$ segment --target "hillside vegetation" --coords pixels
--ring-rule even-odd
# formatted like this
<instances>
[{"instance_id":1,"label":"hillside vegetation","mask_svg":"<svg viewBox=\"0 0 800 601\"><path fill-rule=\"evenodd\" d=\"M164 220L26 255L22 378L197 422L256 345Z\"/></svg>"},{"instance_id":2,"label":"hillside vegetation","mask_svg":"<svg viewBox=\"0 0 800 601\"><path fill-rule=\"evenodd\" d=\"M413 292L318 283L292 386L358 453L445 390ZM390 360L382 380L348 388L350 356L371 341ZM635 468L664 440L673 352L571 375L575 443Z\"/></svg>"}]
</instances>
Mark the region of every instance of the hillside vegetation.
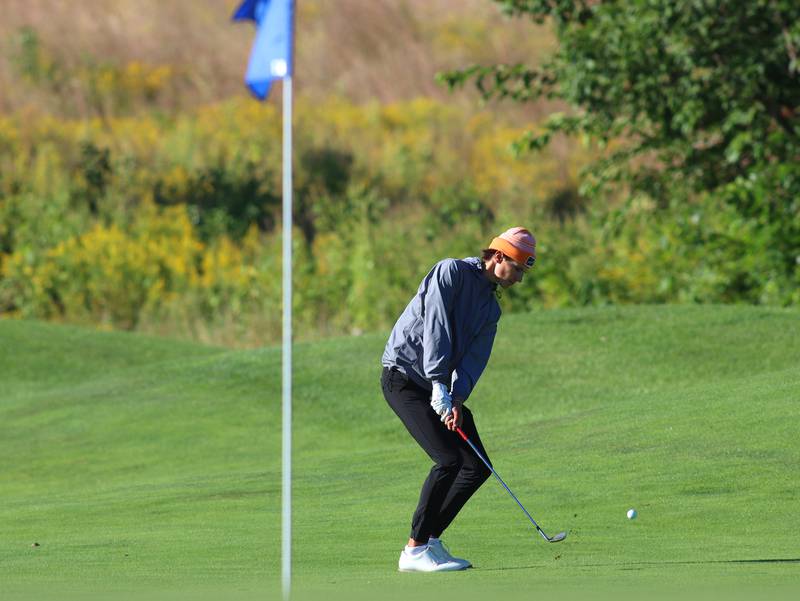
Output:
<instances>
[{"instance_id":1,"label":"hillside vegetation","mask_svg":"<svg viewBox=\"0 0 800 601\"><path fill-rule=\"evenodd\" d=\"M539 239L537 268L519 292L500 300L507 314L540 308L652 303L740 303L781 307L800 303L800 217L796 152L794 34L762 14L794 14L794 3L747 5L742 22L724 12L730 60L709 71L690 67L707 60L718 12L701 1L679 16L650 4L548 2L307 0L298 3L294 170L295 332L300 340L389 328L432 263L444 257L476 256L495 235L517 224L531 228ZM279 340L280 288L281 119L277 93L264 105L248 97L241 82L254 28L228 21L236 2L127 0L77 3L7 1L0 36L0 317L36 319L151 333L233 347L253 348ZM490 99L503 90L526 103L478 105L479 95L435 85L433 75L472 63L494 63L482 92ZM672 88L658 80L657 53L640 52L637 45L662 49L674 67ZM526 18L508 19L495 4L525 11ZM763 75L778 104L758 96ZM543 141L548 140L545 152L513 154ZM742 85L714 85L731 71ZM768 54L770 68L761 76L759 52ZM591 56L606 52L601 74ZM745 110L724 111L732 101ZM739 58L753 69L736 69ZM521 61L533 70L507 66Z\"/></svg>"}]
</instances>

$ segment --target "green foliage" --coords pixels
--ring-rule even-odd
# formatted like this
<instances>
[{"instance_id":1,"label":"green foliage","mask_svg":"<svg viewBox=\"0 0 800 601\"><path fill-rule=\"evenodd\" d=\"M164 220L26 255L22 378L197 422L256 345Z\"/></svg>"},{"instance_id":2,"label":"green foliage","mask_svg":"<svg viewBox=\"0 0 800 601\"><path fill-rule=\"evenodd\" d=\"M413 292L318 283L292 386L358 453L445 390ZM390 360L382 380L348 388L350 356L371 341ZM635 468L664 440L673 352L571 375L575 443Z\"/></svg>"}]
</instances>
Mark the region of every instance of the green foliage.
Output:
<instances>
[{"instance_id":1,"label":"green foliage","mask_svg":"<svg viewBox=\"0 0 800 601\"><path fill-rule=\"evenodd\" d=\"M37 31L31 27L23 27L17 33L12 42L11 60L19 74L25 79L34 84L45 85L52 90L58 88L61 83L63 69L60 64L43 49Z\"/></svg>"},{"instance_id":2,"label":"green foliage","mask_svg":"<svg viewBox=\"0 0 800 601\"><path fill-rule=\"evenodd\" d=\"M154 184L153 195L157 204L167 206L181 205L186 207L203 240L208 241L227 234L237 239L242 238L251 224L256 224L262 231L271 231L274 226L276 208L280 202L280 197L270 187L270 175L253 163L245 163L241 169L231 170L227 164L221 163L197 169L183 179L167 176Z\"/></svg>"},{"instance_id":3,"label":"green foliage","mask_svg":"<svg viewBox=\"0 0 800 601\"><path fill-rule=\"evenodd\" d=\"M174 117L157 114L78 122L25 113L0 119L0 241L3 251L0 272L0 310L5 314L173 334L233 345L254 345L278 339L280 331L281 228L280 224L280 119L272 105L237 99ZM553 203L559 191L576 189L575 175L583 158L577 153L570 166L555 160L514 159L508 145L524 131L499 125L492 117L422 98L402 104L358 106L332 98L323 112L317 105L300 98L296 106L295 213L295 328L303 338L343 332L362 332L390 326L432 264L445 256L476 256L492 236L519 221L540 223L557 214L568 223L580 213L562 213ZM568 294L547 296L535 286L519 300L503 299L511 308L572 302Z\"/></svg>"},{"instance_id":4,"label":"green foliage","mask_svg":"<svg viewBox=\"0 0 800 601\"><path fill-rule=\"evenodd\" d=\"M555 306L620 303L713 302L789 305L800 302L800 153L796 112L800 104L798 4L790 2L720 2L693 0L677 7L666 0L619 2L509 0L501 3L507 12L552 24L561 43L550 60L535 68L519 65L476 67L440 76L454 88L474 77L483 96L526 102L548 97L571 107L539 123L508 124L512 118L425 98L390 104L355 104L336 97L299 99L295 112L295 328L301 338L386 328L393 322L432 263L446 256L476 256L494 234L518 223L532 227L540 243L536 270L500 301L508 312ZM60 113L97 115L83 120L60 119L31 109L0 117L0 311L5 314L129 328L247 347L278 339L280 328L280 117L274 106L239 97L184 113L162 111L164 95L182 76L178 69L135 62L108 63L89 57L71 65L67 81L60 60L30 29L21 31L12 49L18 76L35 88L76 85L73 107Z\"/></svg>"},{"instance_id":5,"label":"green foliage","mask_svg":"<svg viewBox=\"0 0 800 601\"><path fill-rule=\"evenodd\" d=\"M557 113L518 141L517 150L543 149L556 134L580 135L606 151L588 170L581 190L596 200L625 195L633 206L644 196L653 200L659 210L649 212L648 219L660 222L644 231L632 224L618 236L667 234L684 213L699 214L714 205L730 220L726 227L742 244L724 246L732 254L726 262L738 266L721 278L727 282L696 295L690 282L681 294L699 300L795 303L800 251L800 81L797 58L800 33L800 4L789 0L773 2L694 0L677 4L669 0L618 2L527 0L497 0L508 13L553 22L560 44L554 55L537 70L521 65L475 66L440 77L453 88L473 79L483 97L530 101L544 97L563 100L573 108L569 114ZM722 250L713 241L685 232L689 237L673 239L676 245L707 245L710 258ZM600 222L620 216L599 214ZM700 248L685 252L686 256L700 254ZM657 293L651 300L672 298ZM659 237L641 244L659 244ZM759 273L745 273L755 267Z\"/></svg>"}]
</instances>

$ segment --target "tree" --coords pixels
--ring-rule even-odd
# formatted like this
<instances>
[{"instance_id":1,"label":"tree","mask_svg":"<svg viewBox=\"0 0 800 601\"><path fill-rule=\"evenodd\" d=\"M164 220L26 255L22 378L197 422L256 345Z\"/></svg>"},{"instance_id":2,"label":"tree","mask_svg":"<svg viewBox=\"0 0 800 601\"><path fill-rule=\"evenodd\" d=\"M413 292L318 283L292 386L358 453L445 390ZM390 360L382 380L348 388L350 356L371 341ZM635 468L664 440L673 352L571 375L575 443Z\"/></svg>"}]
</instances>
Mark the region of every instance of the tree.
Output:
<instances>
[{"instance_id":1,"label":"tree","mask_svg":"<svg viewBox=\"0 0 800 601\"><path fill-rule=\"evenodd\" d=\"M553 24L560 46L540 68L518 65L475 66L440 76L453 88L473 79L484 99L507 98L524 103L545 97L565 101L570 112L551 115L538 132L531 132L517 144L519 150L543 148L555 133L586 135L607 150L588 172L583 191L594 196L613 189L650 196L660 208L712 199L733 207L740 218L758 222L764 252L774 254L774 267L789 287L800 284L800 40L800 3L795 0L496 0L507 13Z\"/></svg>"}]
</instances>

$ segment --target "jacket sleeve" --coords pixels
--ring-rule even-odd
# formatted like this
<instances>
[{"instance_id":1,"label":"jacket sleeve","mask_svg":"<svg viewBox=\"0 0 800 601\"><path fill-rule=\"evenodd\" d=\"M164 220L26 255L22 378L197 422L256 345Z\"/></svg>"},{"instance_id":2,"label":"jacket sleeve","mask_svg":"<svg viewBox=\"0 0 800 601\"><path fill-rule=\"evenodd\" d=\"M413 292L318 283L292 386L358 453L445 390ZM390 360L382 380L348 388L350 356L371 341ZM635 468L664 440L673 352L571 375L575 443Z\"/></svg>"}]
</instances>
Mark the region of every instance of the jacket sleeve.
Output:
<instances>
[{"instance_id":1,"label":"jacket sleeve","mask_svg":"<svg viewBox=\"0 0 800 601\"><path fill-rule=\"evenodd\" d=\"M472 343L453 373L452 392L453 397L467 400L486 366L491 353L497 329L497 321L487 323Z\"/></svg>"},{"instance_id":2,"label":"jacket sleeve","mask_svg":"<svg viewBox=\"0 0 800 601\"><path fill-rule=\"evenodd\" d=\"M423 367L425 377L433 383L440 382L447 385L450 377L453 343L450 319L456 294L460 284L461 275L454 260L446 260L437 264L427 277L422 297L423 325Z\"/></svg>"}]
</instances>

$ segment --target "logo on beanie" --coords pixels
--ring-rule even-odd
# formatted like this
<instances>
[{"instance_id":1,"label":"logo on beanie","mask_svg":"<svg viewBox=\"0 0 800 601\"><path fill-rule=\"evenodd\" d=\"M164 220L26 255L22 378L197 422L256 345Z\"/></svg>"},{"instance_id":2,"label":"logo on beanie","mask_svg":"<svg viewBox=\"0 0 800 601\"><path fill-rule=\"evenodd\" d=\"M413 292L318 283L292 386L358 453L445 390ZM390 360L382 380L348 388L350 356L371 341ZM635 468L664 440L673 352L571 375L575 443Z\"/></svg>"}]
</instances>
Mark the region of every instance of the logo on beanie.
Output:
<instances>
[{"instance_id":1,"label":"logo on beanie","mask_svg":"<svg viewBox=\"0 0 800 601\"><path fill-rule=\"evenodd\" d=\"M535 262L535 258L533 256L529 256L526 260L526 265L527 267L531 267L533 266Z\"/></svg>"}]
</instances>

